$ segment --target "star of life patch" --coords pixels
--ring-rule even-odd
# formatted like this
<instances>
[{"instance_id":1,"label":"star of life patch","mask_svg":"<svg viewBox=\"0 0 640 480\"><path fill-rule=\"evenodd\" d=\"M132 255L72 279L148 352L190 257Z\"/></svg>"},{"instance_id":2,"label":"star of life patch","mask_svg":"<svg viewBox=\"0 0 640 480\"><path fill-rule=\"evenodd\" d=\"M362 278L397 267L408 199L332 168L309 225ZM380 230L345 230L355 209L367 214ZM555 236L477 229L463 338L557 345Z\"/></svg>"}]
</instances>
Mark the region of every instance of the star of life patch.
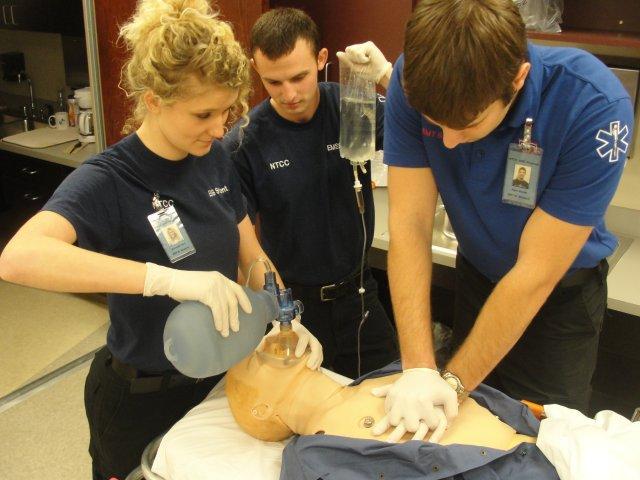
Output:
<instances>
[{"instance_id":1,"label":"star of life patch","mask_svg":"<svg viewBox=\"0 0 640 480\"><path fill-rule=\"evenodd\" d=\"M608 130L600 129L597 133L595 137L600 143L600 145L596 150L597 154L602 158L608 158L608 163L614 163L618 161L622 154L626 154L628 149L629 143L627 139L629 135L629 129L627 125L620 126L620 121L614 121L610 123Z\"/></svg>"}]
</instances>

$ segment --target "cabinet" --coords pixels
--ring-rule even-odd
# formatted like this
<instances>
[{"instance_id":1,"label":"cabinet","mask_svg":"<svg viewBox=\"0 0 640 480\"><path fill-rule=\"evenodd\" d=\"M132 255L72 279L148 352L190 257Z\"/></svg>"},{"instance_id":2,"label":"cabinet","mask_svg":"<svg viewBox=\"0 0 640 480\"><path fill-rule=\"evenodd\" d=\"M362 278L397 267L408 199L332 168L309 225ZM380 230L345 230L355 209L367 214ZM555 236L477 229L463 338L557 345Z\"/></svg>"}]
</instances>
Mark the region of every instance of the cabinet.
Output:
<instances>
[{"instance_id":1,"label":"cabinet","mask_svg":"<svg viewBox=\"0 0 640 480\"><path fill-rule=\"evenodd\" d=\"M608 310L603 325L600 341L597 364L592 383L593 389L590 408L590 416L601 410L608 409L613 410L629 419L636 408L640 407L640 353L638 349L640 342L640 318L626 313Z\"/></svg>"},{"instance_id":2,"label":"cabinet","mask_svg":"<svg viewBox=\"0 0 640 480\"><path fill-rule=\"evenodd\" d=\"M9 238L32 216L39 211L62 181L73 169L68 167L4 151L0 151L0 223L2 227L0 237L0 245L4 245Z\"/></svg>"},{"instance_id":3,"label":"cabinet","mask_svg":"<svg viewBox=\"0 0 640 480\"><path fill-rule=\"evenodd\" d=\"M75 36L84 36L82 0L0 0L0 28L6 29L34 31L58 33Z\"/></svg>"}]
</instances>

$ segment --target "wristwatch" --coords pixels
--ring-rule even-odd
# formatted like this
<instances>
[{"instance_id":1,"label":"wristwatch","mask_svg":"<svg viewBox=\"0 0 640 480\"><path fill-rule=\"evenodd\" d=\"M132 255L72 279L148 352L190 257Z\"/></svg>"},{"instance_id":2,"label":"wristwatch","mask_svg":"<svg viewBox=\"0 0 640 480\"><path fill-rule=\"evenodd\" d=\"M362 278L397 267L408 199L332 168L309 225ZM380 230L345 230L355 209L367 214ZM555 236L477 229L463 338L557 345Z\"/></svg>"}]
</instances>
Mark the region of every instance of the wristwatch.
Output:
<instances>
[{"instance_id":1,"label":"wristwatch","mask_svg":"<svg viewBox=\"0 0 640 480\"><path fill-rule=\"evenodd\" d=\"M457 395L458 399L458 403L460 403L470 394L465 388L458 376L451 372L447 370L443 369L441 372L441 377L453 388Z\"/></svg>"}]
</instances>

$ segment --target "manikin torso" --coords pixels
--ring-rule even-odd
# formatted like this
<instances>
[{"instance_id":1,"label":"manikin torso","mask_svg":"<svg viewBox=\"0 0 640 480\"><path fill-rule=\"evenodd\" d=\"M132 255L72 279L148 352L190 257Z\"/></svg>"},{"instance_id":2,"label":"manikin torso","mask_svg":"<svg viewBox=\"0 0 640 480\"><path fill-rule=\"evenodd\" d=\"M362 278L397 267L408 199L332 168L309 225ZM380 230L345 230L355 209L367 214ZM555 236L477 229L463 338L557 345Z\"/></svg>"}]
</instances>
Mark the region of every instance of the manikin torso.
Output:
<instances>
[{"instance_id":1,"label":"manikin torso","mask_svg":"<svg viewBox=\"0 0 640 480\"><path fill-rule=\"evenodd\" d=\"M305 365L305 357L285 360L265 353L254 352L227 372L226 392L233 415L241 428L251 435L262 440L275 441L284 439L295 433L303 435L324 434L364 439L384 440L384 436L375 438L371 433L372 426L384 416L384 399L375 397L371 393L372 388L393 382L401 374L369 379L355 386L343 386L321 372L309 370ZM507 450L523 442L535 443L535 438L521 435L471 398L467 398L460 406L458 416L449 426L439 443L444 445L453 444L475 445ZM412 434L406 433L402 441L411 440Z\"/></svg>"}]
</instances>

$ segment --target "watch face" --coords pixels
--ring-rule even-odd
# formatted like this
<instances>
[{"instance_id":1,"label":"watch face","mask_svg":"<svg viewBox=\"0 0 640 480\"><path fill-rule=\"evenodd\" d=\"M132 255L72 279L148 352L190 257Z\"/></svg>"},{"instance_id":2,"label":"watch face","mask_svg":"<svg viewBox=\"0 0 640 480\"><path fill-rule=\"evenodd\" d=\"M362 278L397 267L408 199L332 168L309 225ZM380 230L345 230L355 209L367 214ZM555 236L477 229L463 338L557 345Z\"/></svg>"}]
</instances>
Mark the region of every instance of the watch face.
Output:
<instances>
[{"instance_id":1,"label":"watch face","mask_svg":"<svg viewBox=\"0 0 640 480\"><path fill-rule=\"evenodd\" d=\"M456 379L451 376L447 376L445 379L445 380L456 392L458 391L459 383Z\"/></svg>"}]
</instances>

